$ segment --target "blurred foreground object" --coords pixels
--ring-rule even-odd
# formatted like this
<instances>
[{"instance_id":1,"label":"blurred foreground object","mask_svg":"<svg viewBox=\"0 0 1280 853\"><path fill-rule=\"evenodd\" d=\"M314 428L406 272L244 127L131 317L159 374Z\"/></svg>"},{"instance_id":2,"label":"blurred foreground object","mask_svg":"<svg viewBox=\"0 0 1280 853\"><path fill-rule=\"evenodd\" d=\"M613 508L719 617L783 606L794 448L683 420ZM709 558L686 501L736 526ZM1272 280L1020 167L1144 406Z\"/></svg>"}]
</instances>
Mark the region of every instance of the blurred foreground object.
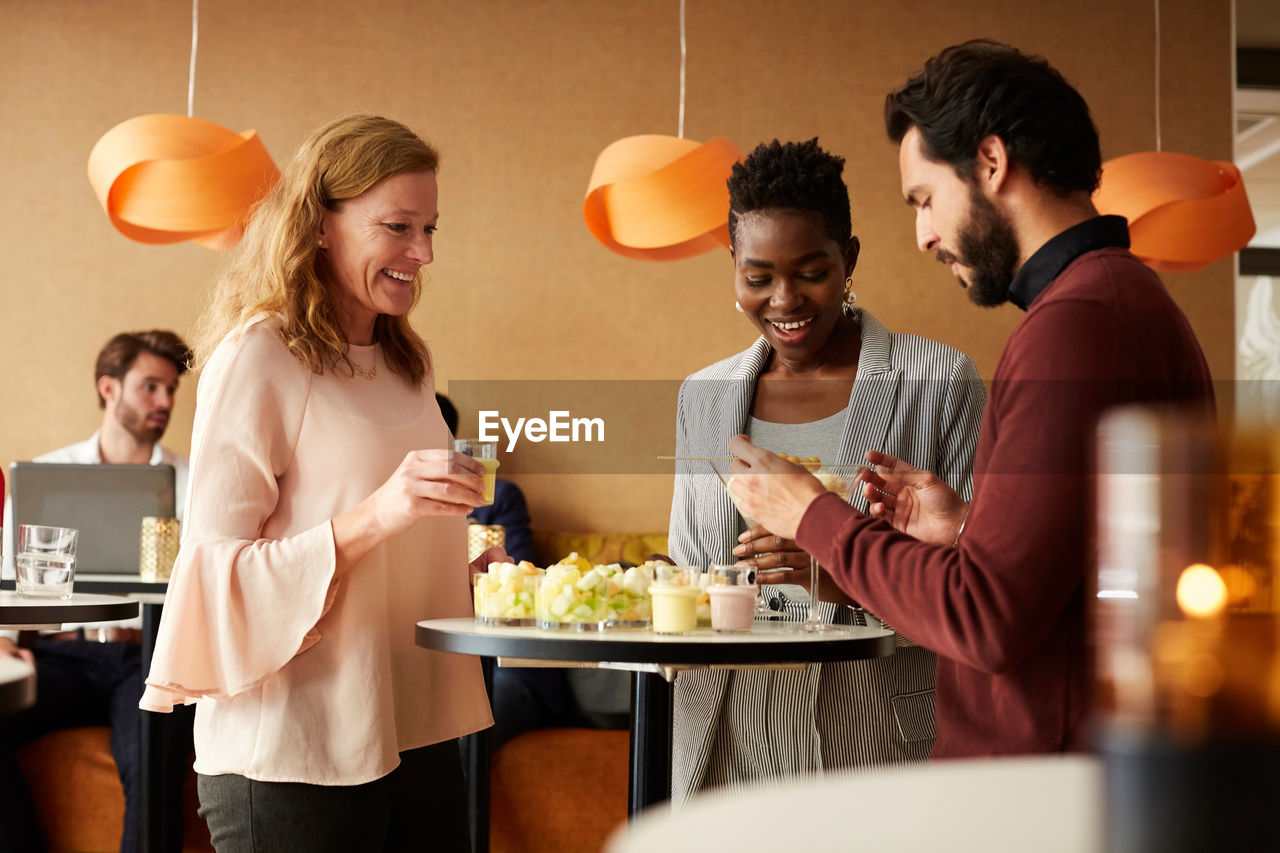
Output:
<instances>
[{"instance_id":1,"label":"blurred foreground object","mask_svg":"<svg viewBox=\"0 0 1280 853\"><path fill-rule=\"evenodd\" d=\"M1177 412L1128 407L1105 415L1098 429L1098 560L1095 611L1098 733L1107 771L1107 849L1124 853L1280 849L1280 823L1272 810L1280 798L1280 583L1280 435L1273 429L1216 430L1213 425Z\"/></svg>"}]
</instances>

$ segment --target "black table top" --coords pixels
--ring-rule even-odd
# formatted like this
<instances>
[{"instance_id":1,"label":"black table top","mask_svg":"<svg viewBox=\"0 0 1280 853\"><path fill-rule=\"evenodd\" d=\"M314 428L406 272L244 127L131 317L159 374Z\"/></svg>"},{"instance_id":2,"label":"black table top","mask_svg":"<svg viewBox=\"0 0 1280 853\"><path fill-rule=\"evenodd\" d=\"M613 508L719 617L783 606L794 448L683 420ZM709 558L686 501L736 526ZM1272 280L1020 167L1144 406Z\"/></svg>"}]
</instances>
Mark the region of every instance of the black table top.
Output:
<instances>
[{"instance_id":1,"label":"black table top","mask_svg":"<svg viewBox=\"0 0 1280 853\"><path fill-rule=\"evenodd\" d=\"M433 650L485 656L567 661L666 664L767 664L824 662L885 657L894 652L894 633L881 628L834 626L825 632L807 633L798 629L798 623L757 623L752 632L744 634L716 633L707 628L690 635L660 635L644 629L623 629L600 632L546 631L535 628L484 626L469 618L427 620L416 624L416 644Z\"/></svg>"},{"instance_id":2,"label":"black table top","mask_svg":"<svg viewBox=\"0 0 1280 853\"><path fill-rule=\"evenodd\" d=\"M74 583L76 589L94 593L125 594L144 600L153 595L162 598L167 590L168 579L154 580L145 580L138 574L109 574L93 573L76 576Z\"/></svg>"},{"instance_id":3,"label":"black table top","mask_svg":"<svg viewBox=\"0 0 1280 853\"><path fill-rule=\"evenodd\" d=\"M140 605L136 602L119 596L75 593L68 599L27 598L18 596L16 592L2 591L0 595L0 626L57 625L70 622L85 622L116 621L130 619L138 615Z\"/></svg>"}]
</instances>

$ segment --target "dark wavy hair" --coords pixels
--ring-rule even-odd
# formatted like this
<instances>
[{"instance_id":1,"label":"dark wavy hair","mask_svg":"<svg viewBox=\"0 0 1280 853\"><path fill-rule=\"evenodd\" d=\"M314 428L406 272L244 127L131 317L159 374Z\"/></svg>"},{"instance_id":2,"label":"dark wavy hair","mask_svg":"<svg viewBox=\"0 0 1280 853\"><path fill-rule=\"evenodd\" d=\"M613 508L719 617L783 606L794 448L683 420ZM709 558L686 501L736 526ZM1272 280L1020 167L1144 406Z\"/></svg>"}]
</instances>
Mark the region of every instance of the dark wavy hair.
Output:
<instances>
[{"instance_id":1,"label":"dark wavy hair","mask_svg":"<svg viewBox=\"0 0 1280 853\"><path fill-rule=\"evenodd\" d=\"M146 352L173 363L180 377L187 371L192 361L192 353L185 342L176 334L169 330L155 330L120 333L110 339L100 351L95 363L95 385L104 376L110 376L122 381L141 353ZM99 392L98 396L100 408L105 408L105 400Z\"/></svg>"},{"instance_id":2,"label":"dark wavy hair","mask_svg":"<svg viewBox=\"0 0 1280 853\"><path fill-rule=\"evenodd\" d=\"M1062 196L1081 191L1091 193L1098 185L1101 167L1099 137L1087 105L1079 93L1044 58L1027 55L1006 44L980 39L949 47L927 61L922 71L886 97L885 119L888 136L898 145L913 126L920 130L926 158L951 165L962 180L973 182L978 145L989 135L1001 137L1012 161L1029 170L1035 182Z\"/></svg>"},{"instance_id":3,"label":"dark wavy hair","mask_svg":"<svg viewBox=\"0 0 1280 853\"><path fill-rule=\"evenodd\" d=\"M730 197L728 224L732 243L736 246L736 224L742 214L763 209L786 209L817 213L822 216L827 234L843 248L851 238L850 197L842 176L845 159L820 149L816 137L808 141L780 143L777 139L757 146L742 163L735 164L727 183Z\"/></svg>"}]
</instances>

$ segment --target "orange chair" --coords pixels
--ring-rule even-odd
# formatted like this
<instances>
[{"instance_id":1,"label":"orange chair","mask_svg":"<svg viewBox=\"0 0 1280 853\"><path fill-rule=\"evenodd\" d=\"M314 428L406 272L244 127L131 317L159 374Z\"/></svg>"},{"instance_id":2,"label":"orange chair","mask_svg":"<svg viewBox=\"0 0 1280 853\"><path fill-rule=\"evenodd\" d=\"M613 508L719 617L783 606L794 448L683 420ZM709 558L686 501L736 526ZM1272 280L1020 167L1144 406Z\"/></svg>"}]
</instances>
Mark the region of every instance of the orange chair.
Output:
<instances>
[{"instance_id":1,"label":"orange chair","mask_svg":"<svg viewBox=\"0 0 1280 853\"><path fill-rule=\"evenodd\" d=\"M124 795L110 750L110 728L103 726L66 729L50 733L19 749L18 760L26 776L50 853L113 853L118 850L123 827ZM196 813L197 801L194 772L188 774L183 790L184 830L183 850L189 853L212 853L213 849L206 824Z\"/></svg>"}]
</instances>

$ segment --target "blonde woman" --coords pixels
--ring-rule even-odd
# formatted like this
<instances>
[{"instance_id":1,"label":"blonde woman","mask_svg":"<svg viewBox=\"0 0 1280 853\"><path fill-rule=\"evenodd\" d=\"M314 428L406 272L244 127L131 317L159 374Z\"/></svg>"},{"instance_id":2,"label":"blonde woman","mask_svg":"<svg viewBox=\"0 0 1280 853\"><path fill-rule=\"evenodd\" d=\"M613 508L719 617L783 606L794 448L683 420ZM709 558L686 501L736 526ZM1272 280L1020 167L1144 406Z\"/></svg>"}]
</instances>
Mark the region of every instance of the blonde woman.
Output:
<instances>
[{"instance_id":1,"label":"blonde woman","mask_svg":"<svg viewBox=\"0 0 1280 853\"><path fill-rule=\"evenodd\" d=\"M438 197L436 151L403 125L377 116L347 116L313 132L255 215L203 321L195 350L202 366L192 447L191 482L181 554L174 569L142 708L157 711L196 702L195 744L201 808L218 851L467 849L466 800L456 738L492 724L477 661L418 649L411 640L414 621L469 613L464 518L482 499L480 465L447 449L449 434L434 398L430 353L406 320L420 293L420 270L432 261Z\"/></svg>"}]
</instances>

